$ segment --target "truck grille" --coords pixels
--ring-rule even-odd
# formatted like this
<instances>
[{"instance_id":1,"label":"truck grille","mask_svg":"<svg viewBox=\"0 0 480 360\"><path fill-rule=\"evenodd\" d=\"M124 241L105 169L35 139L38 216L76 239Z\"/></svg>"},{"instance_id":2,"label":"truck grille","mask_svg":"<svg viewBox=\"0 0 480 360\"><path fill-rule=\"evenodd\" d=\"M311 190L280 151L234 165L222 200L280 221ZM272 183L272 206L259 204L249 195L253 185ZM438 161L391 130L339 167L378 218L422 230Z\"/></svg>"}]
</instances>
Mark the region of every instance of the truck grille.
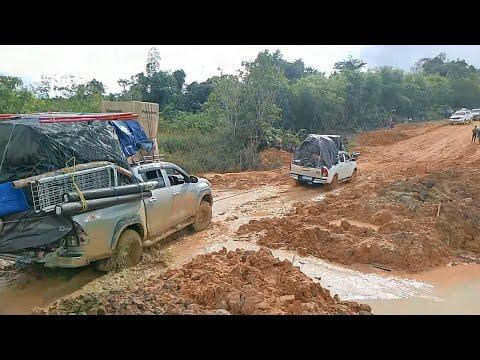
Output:
<instances>
[{"instance_id":1,"label":"truck grille","mask_svg":"<svg viewBox=\"0 0 480 360\"><path fill-rule=\"evenodd\" d=\"M76 189L73 183L71 174L62 174L56 176L39 179L31 184L32 197L34 209L37 213L41 211L48 212L54 210L55 206L63 202L63 195L68 192L75 192ZM114 165L108 165L101 167L75 172L74 177L75 183L81 191L118 186L117 179L117 171Z\"/></svg>"}]
</instances>

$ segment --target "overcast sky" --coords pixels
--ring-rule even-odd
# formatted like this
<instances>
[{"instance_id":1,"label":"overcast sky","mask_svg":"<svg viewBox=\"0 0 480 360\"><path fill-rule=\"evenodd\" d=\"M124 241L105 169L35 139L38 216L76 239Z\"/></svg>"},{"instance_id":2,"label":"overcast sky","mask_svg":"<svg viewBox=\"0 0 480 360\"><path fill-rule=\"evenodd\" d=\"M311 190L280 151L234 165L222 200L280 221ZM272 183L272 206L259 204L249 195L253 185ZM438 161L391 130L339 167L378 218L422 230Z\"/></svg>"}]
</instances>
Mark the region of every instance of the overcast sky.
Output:
<instances>
[{"instance_id":1,"label":"overcast sky","mask_svg":"<svg viewBox=\"0 0 480 360\"><path fill-rule=\"evenodd\" d=\"M334 63L345 58L349 55L362 58L371 67L390 65L409 70L417 58L434 56L443 51L447 52L447 58L463 58L480 68L480 46L466 45L458 46L448 45L432 46L384 45L218 45L126 45L122 46L106 45L70 45L66 46L38 45L20 45L14 46L0 45L0 73L20 77L27 83L39 81L42 75L59 77L69 75L88 80L95 78L107 85L109 93L121 90L116 81L121 78L127 78L144 70L148 51L153 46L157 47L161 56L161 69L166 70L184 69L187 75L187 83L194 81L203 81L213 75L219 74L217 68L221 68L224 73L232 73L241 67L241 62L245 60L253 60L260 51L267 49L274 51L278 48L289 62L302 57L306 65L328 73L331 71Z\"/></svg>"}]
</instances>

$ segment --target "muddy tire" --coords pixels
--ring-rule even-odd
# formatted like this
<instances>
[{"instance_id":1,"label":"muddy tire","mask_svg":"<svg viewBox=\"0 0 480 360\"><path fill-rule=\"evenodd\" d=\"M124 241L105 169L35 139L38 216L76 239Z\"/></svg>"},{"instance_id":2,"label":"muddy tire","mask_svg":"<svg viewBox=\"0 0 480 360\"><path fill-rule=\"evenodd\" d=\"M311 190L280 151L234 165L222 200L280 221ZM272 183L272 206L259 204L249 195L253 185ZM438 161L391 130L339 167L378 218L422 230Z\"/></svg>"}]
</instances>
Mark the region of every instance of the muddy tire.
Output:
<instances>
[{"instance_id":1,"label":"muddy tire","mask_svg":"<svg viewBox=\"0 0 480 360\"><path fill-rule=\"evenodd\" d=\"M350 183L354 183L356 182L357 174L357 169L355 169L352 174L349 180L347 181Z\"/></svg>"},{"instance_id":2,"label":"muddy tire","mask_svg":"<svg viewBox=\"0 0 480 360\"><path fill-rule=\"evenodd\" d=\"M297 179L298 180L294 180L295 184L295 186L299 187L302 186L306 185L306 183L302 181Z\"/></svg>"},{"instance_id":3,"label":"muddy tire","mask_svg":"<svg viewBox=\"0 0 480 360\"><path fill-rule=\"evenodd\" d=\"M328 191L330 191L336 188L338 184L338 174L335 174L330 184L325 184L325 189Z\"/></svg>"},{"instance_id":4,"label":"muddy tire","mask_svg":"<svg viewBox=\"0 0 480 360\"><path fill-rule=\"evenodd\" d=\"M131 229L127 229L122 232L119 238L114 251L110 258L101 260L96 262L95 265L96 270L103 272L117 271L137 265L141 259L143 250L141 237L137 232Z\"/></svg>"},{"instance_id":5,"label":"muddy tire","mask_svg":"<svg viewBox=\"0 0 480 360\"><path fill-rule=\"evenodd\" d=\"M209 202L203 201L202 201L199 207L195 216L194 222L192 225L193 230L198 232L203 230L208 227L211 222L212 216L212 207Z\"/></svg>"}]
</instances>

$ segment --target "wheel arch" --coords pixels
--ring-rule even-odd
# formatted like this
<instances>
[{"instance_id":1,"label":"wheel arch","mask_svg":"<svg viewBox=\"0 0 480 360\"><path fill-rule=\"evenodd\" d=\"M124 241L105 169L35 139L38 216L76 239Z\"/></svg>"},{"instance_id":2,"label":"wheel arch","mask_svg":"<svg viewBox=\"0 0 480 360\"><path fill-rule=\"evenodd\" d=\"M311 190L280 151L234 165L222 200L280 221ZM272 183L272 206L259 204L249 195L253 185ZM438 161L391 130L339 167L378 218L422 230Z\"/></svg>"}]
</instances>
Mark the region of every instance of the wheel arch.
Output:
<instances>
[{"instance_id":1,"label":"wheel arch","mask_svg":"<svg viewBox=\"0 0 480 360\"><path fill-rule=\"evenodd\" d=\"M202 202L204 201L208 202L212 207L213 205L213 194L212 196L211 192L205 192L205 191L200 193L197 202L196 207L197 211L199 207Z\"/></svg>"},{"instance_id":2,"label":"wheel arch","mask_svg":"<svg viewBox=\"0 0 480 360\"><path fill-rule=\"evenodd\" d=\"M139 215L129 217L119 220L116 226L112 240L111 247L112 250L115 249L117 243L121 235L126 229L130 229L136 231L140 236L143 241L146 236L146 231L145 226L142 222Z\"/></svg>"},{"instance_id":3,"label":"wheel arch","mask_svg":"<svg viewBox=\"0 0 480 360\"><path fill-rule=\"evenodd\" d=\"M202 196L204 197L201 198L201 202L204 201L208 202L211 205L213 205L213 198L212 194L209 193Z\"/></svg>"}]
</instances>

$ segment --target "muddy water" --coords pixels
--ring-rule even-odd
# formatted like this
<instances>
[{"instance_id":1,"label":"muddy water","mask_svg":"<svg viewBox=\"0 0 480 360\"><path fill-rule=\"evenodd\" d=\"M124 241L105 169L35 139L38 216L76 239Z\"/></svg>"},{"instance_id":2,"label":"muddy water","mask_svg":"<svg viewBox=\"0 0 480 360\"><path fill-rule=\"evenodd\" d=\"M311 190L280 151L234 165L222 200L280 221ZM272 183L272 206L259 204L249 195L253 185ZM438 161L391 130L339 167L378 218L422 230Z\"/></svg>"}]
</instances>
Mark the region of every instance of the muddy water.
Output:
<instances>
[{"instance_id":1,"label":"muddy water","mask_svg":"<svg viewBox=\"0 0 480 360\"><path fill-rule=\"evenodd\" d=\"M398 315L402 314L433 315L480 315L480 265L475 264L471 265L463 265L444 267L420 274L416 277L433 285L432 294L436 300L414 296L406 299L398 299L389 301L381 300L375 300L365 301L372 307L374 314L385 314Z\"/></svg>"},{"instance_id":2,"label":"muddy water","mask_svg":"<svg viewBox=\"0 0 480 360\"><path fill-rule=\"evenodd\" d=\"M57 299L67 295L77 290L86 284L99 277L99 273L90 268L83 268L81 269L66 269L59 271L43 269L35 273L25 272L3 276L0 279L0 315L16 314L20 315L29 314L33 308L45 306Z\"/></svg>"}]
</instances>

